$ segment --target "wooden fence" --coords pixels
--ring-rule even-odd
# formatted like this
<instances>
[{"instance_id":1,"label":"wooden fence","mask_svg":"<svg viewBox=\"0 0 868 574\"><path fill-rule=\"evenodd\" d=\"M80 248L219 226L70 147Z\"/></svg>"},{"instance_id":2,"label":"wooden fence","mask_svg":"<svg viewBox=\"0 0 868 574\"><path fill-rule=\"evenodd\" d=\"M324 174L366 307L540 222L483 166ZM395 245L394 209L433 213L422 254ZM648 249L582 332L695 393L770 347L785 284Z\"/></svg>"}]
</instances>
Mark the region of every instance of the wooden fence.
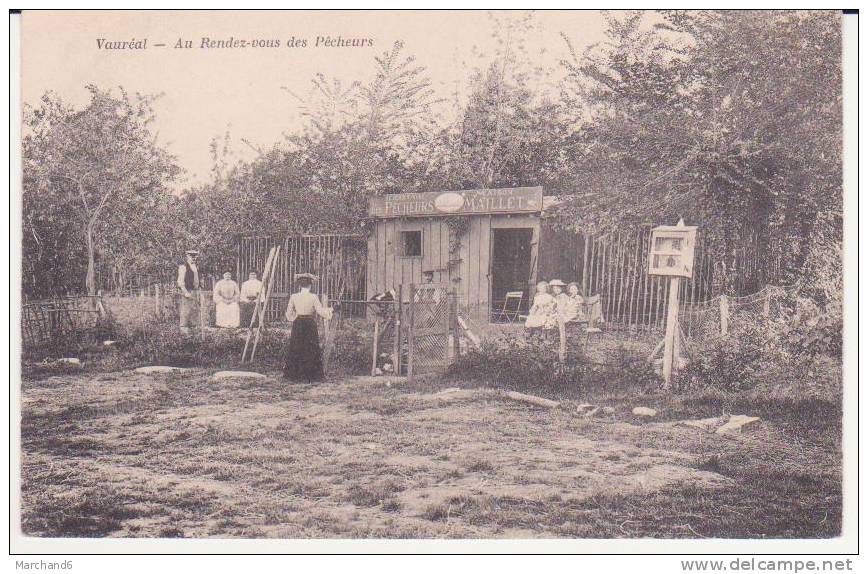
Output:
<instances>
[{"instance_id":1,"label":"wooden fence","mask_svg":"<svg viewBox=\"0 0 868 574\"><path fill-rule=\"evenodd\" d=\"M578 282L586 294L601 294L603 314L610 329L620 329L639 333L660 331L664 328L668 281L664 278L652 277L647 274L651 225L598 236L554 229L545 219L540 234L538 278ZM331 234L277 237L263 236L239 236L236 248L236 280L241 284L252 270L261 273L269 249L279 243L282 247L277 265L272 295L266 315L269 322L280 322L297 273L308 272L316 274L320 279L315 289L333 301L341 301L342 315L350 317L365 315L365 300L373 294L366 293L365 276L368 244L363 236ZM708 247L700 229L695 254L694 276L685 281L680 291L682 309L695 315L709 316L704 308L722 294L738 297L759 292L768 284L779 283L777 263L766 258L758 240L749 238L724 265L717 253ZM165 306L170 310L176 305L175 268L171 268L163 278L140 281L141 285L113 295L139 300L142 313ZM204 291L209 291L219 276L203 276ZM731 287L724 291L725 282Z\"/></svg>"},{"instance_id":2,"label":"wooden fence","mask_svg":"<svg viewBox=\"0 0 868 574\"><path fill-rule=\"evenodd\" d=\"M78 338L98 327L100 318L106 313L101 297L72 296L46 300L29 302L22 305L21 327L23 348L28 352L59 343L69 338Z\"/></svg>"},{"instance_id":3,"label":"wooden fence","mask_svg":"<svg viewBox=\"0 0 868 574\"><path fill-rule=\"evenodd\" d=\"M640 332L658 331L664 327L669 285L668 278L648 275L648 259L652 226L648 226L599 236L558 230L544 224L541 236L539 274L540 279L557 278L567 282L577 280L585 294L601 294L605 320L614 327ZM693 277L686 280L680 291L680 300L684 309L698 307L724 293L721 260L707 245L700 230L697 239ZM731 288L729 295L739 296L760 292L767 284L776 282L776 266L764 258L756 239L748 241L736 251L734 259L725 266Z\"/></svg>"},{"instance_id":4,"label":"wooden fence","mask_svg":"<svg viewBox=\"0 0 868 574\"><path fill-rule=\"evenodd\" d=\"M281 245L281 251L275 272L272 296L266 315L268 320L280 320L288 297L294 291L294 276L299 273L314 273L319 279L315 288L317 293L324 294L331 300L348 301L344 315L364 315L364 305L348 304L353 301L362 301L366 300L365 280L367 253L367 242L363 236L349 235L303 235L281 237L246 236L240 237L237 246L237 276L242 283L251 271L256 271L260 277L269 250L272 246Z\"/></svg>"}]
</instances>

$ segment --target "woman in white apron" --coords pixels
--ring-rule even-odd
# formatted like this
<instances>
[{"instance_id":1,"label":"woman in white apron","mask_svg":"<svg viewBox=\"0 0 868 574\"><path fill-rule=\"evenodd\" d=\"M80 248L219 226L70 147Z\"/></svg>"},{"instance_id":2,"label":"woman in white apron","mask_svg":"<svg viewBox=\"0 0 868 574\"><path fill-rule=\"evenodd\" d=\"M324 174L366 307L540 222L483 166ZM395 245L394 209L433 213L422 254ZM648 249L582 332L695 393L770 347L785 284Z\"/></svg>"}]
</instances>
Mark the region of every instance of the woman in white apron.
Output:
<instances>
[{"instance_id":1,"label":"woman in white apron","mask_svg":"<svg viewBox=\"0 0 868 574\"><path fill-rule=\"evenodd\" d=\"M239 305L240 291L237 283L233 280L230 272L226 272L221 280L214 285L213 296L216 308L216 327L235 328L240 327L240 309Z\"/></svg>"}]
</instances>

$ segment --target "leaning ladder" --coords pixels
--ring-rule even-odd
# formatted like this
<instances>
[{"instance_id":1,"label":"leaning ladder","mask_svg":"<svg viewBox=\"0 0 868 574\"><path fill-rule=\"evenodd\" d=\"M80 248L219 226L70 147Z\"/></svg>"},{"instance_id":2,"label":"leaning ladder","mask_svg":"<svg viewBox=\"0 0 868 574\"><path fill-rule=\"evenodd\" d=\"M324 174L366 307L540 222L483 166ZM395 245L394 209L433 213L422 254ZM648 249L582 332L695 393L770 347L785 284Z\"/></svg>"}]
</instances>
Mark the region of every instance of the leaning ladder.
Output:
<instances>
[{"instance_id":1,"label":"leaning ladder","mask_svg":"<svg viewBox=\"0 0 868 574\"><path fill-rule=\"evenodd\" d=\"M256 302L249 326L244 348L242 354L241 363L251 362L254 358L264 323L265 315L272 290L273 284L274 272L276 268L281 247L279 245L271 248L267 257L263 272L263 287L260 292ZM250 347L251 338L254 344ZM250 354L248 358L248 348L250 348Z\"/></svg>"}]
</instances>

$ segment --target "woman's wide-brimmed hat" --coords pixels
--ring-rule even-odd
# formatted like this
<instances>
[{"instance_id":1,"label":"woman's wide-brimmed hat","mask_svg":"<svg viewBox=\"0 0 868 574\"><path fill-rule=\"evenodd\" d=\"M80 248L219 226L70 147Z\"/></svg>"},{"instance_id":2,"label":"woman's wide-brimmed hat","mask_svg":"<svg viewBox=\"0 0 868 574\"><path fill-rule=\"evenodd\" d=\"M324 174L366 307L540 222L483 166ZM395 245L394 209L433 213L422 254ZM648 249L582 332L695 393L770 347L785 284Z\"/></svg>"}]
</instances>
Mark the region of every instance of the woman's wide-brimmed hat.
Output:
<instances>
[{"instance_id":1,"label":"woman's wide-brimmed hat","mask_svg":"<svg viewBox=\"0 0 868 574\"><path fill-rule=\"evenodd\" d=\"M548 282L549 286L557 286L564 287L567 285L559 279L555 279Z\"/></svg>"},{"instance_id":2,"label":"woman's wide-brimmed hat","mask_svg":"<svg viewBox=\"0 0 868 574\"><path fill-rule=\"evenodd\" d=\"M303 279L307 279L311 281L315 281L319 278L315 275L310 273L301 273L295 275L295 280L297 281Z\"/></svg>"}]
</instances>

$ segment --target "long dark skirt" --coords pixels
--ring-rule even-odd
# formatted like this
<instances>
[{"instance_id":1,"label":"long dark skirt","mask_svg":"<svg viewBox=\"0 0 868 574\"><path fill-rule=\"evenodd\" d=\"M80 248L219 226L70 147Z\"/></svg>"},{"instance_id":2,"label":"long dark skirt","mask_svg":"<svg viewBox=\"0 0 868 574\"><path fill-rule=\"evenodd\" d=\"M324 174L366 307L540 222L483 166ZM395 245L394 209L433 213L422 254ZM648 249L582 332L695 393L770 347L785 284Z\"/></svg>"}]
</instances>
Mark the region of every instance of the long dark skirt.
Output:
<instances>
[{"instance_id":1,"label":"long dark skirt","mask_svg":"<svg viewBox=\"0 0 868 574\"><path fill-rule=\"evenodd\" d=\"M251 321L256 306L255 302L240 302L240 325L242 328L255 327L257 326L258 321L254 322L251 326Z\"/></svg>"},{"instance_id":2,"label":"long dark skirt","mask_svg":"<svg viewBox=\"0 0 868 574\"><path fill-rule=\"evenodd\" d=\"M315 317L297 317L293 323L290 341L287 351L284 372L284 376L292 381L301 382L319 381L324 377L317 325Z\"/></svg>"}]
</instances>

